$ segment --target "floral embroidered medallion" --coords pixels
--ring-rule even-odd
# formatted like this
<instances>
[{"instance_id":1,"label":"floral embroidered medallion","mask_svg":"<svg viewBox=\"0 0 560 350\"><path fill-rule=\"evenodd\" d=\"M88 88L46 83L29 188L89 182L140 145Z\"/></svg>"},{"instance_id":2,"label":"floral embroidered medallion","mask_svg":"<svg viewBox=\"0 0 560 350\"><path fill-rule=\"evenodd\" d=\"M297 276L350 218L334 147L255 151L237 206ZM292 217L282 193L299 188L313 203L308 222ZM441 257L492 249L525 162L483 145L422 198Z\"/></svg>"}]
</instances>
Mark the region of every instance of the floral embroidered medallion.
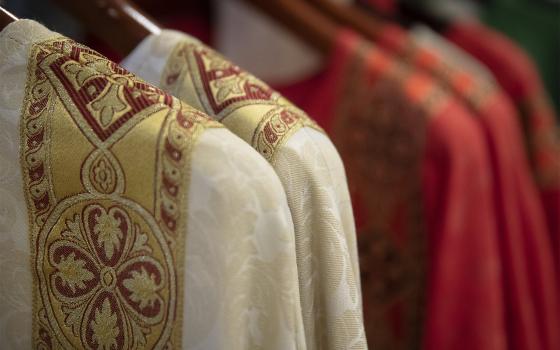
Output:
<instances>
[{"instance_id":1,"label":"floral embroidered medallion","mask_svg":"<svg viewBox=\"0 0 560 350\"><path fill-rule=\"evenodd\" d=\"M204 115L147 84L95 52L68 39L61 37L35 44L31 50L26 95L21 124L21 160L30 219L32 258L34 271L33 334L34 347L40 349L157 349L180 348L181 332L185 215L191 150L197 137L205 128L220 126Z\"/></svg>"},{"instance_id":2,"label":"floral embroidered medallion","mask_svg":"<svg viewBox=\"0 0 560 350\"><path fill-rule=\"evenodd\" d=\"M170 55L163 73L161 83L162 88L214 117L240 137L250 144L269 162L274 163L276 151L297 131L304 127L310 127L322 132L321 128L302 111L297 108L266 84L227 60L214 51L197 42L186 41L178 44Z\"/></svg>"}]
</instances>

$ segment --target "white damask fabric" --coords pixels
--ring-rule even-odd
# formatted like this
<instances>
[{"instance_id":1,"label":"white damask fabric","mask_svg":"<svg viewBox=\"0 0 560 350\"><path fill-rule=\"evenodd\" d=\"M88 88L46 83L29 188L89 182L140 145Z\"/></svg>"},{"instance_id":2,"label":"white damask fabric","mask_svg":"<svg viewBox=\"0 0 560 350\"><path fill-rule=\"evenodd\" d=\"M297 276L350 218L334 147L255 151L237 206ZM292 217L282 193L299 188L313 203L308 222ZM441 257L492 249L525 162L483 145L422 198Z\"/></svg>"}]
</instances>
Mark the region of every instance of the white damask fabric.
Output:
<instances>
[{"instance_id":1,"label":"white damask fabric","mask_svg":"<svg viewBox=\"0 0 560 350\"><path fill-rule=\"evenodd\" d=\"M298 286L293 223L282 185L271 167L258 153L225 128L206 129L200 137L192 153L189 189L185 251L182 349L304 349L303 329ZM20 121L24 99L29 53L34 43L60 36L33 21L21 20L8 26L0 34L0 261L0 349L28 349L32 347L32 272L30 255L29 226L20 165Z\"/></svg>"},{"instance_id":2,"label":"white damask fabric","mask_svg":"<svg viewBox=\"0 0 560 350\"><path fill-rule=\"evenodd\" d=\"M149 82L156 85L220 121L227 127L254 147L271 162L284 187L294 223L301 301L307 349L367 349L363 325L359 270L354 219L343 165L335 148L327 136L306 119L305 115L255 77L245 72L196 40L183 33L163 30L161 34L149 36L123 61L123 66ZM278 118L266 119L277 109L290 111ZM300 128L293 127L294 119L303 121Z\"/></svg>"}]
</instances>

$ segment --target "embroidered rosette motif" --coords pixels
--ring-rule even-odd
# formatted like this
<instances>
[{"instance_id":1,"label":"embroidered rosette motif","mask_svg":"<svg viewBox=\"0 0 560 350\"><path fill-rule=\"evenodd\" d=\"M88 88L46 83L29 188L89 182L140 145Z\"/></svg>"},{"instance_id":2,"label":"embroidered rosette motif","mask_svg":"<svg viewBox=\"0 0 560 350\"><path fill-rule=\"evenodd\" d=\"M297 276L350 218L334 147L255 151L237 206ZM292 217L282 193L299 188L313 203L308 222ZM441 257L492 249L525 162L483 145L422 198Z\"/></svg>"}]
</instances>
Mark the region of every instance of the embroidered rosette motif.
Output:
<instances>
[{"instance_id":1,"label":"embroidered rosette motif","mask_svg":"<svg viewBox=\"0 0 560 350\"><path fill-rule=\"evenodd\" d=\"M204 45L195 42L185 41L176 45L167 62L162 77L161 88L193 104L200 104L203 111L213 116L249 143L269 162L274 163L277 149L288 140L290 136L303 127L310 127L322 132L321 128L302 111L297 108L263 82ZM252 129L251 135L237 131Z\"/></svg>"},{"instance_id":2,"label":"embroidered rosette motif","mask_svg":"<svg viewBox=\"0 0 560 350\"><path fill-rule=\"evenodd\" d=\"M61 306L59 310L55 307L50 312L62 311L64 318L64 327L73 334L78 334L86 348L116 349L129 348L136 348L147 345L146 333L154 326L163 321L169 302L170 293L168 270L173 267L164 265L156 257L170 254L156 242L150 242L145 232L153 232L148 224L131 209L117 206L113 201L93 201L67 209L49 234L49 245L43 260L42 269L50 272L44 282L54 301L51 305Z\"/></svg>"},{"instance_id":3,"label":"embroidered rosette motif","mask_svg":"<svg viewBox=\"0 0 560 350\"><path fill-rule=\"evenodd\" d=\"M178 348L181 342L182 274L186 195L191 151L198 135L207 127L218 127L218 123L136 78L131 74L93 51L66 38L58 38L33 45L30 55L26 97L22 115L21 134L22 167L30 220L32 260L34 270L33 335L34 347L40 349L101 349Z\"/></svg>"}]
</instances>

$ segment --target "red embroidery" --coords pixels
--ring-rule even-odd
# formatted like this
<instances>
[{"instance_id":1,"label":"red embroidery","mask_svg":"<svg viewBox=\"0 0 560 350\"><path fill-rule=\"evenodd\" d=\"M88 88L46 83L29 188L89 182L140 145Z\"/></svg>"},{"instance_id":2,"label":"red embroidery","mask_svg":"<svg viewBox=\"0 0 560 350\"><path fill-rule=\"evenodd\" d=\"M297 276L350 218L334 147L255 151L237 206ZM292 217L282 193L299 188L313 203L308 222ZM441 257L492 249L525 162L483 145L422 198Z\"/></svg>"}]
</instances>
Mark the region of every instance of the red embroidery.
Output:
<instances>
[{"instance_id":1,"label":"red embroidery","mask_svg":"<svg viewBox=\"0 0 560 350\"><path fill-rule=\"evenodd\" d=\"M248 75L238 67L214 54L210 54L208 51L198 48L193 51L204 87L208 99L214 113L218 114L229 106L242 101L254 101L271 100L274 91L264 84L255 81L251 81L242 75ZM220 91L213 93L212 84L218 82L227 80L229 79L233 85L231 89L231 93L219 100L216 99L221 97ZM207 68L203 58L212 59L220 68Z\"/></svg>"}]
</instances>

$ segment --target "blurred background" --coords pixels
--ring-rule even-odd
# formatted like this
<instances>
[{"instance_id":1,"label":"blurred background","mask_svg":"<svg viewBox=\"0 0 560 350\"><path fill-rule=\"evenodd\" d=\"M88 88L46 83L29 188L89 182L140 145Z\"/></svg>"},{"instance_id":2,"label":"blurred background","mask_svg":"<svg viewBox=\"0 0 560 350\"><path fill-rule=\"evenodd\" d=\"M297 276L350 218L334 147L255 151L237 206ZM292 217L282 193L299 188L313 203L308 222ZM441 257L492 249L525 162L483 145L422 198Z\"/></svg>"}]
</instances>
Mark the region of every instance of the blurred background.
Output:
<instances>
[{"instance_id":1,"label":"blurred background","mask_svg":"<svg viewBox=\"0 0 560 350\"><path fill-rule=\"evenodd\" d=\"M422 3L422 7L428 7L435 11L467 11L488 25L507 35L526 50L536 63L549 94L557 110L560 106L560 0L479 0L475 1L463 0L405 0L410 3ZM212 42L212 26L217 0L137 0L133 2L161 23L169 27L182 30L197 37L208 44ZM118 58L109 48L96 41L77 21L50 0L0 0L0 4L12 12L18 17L34 19L59 32L79 41L85 41L112 58ZM365 0L377 8L379 13L389 11L394 1L390 0Z\"/></svg>"}]
</instances>

